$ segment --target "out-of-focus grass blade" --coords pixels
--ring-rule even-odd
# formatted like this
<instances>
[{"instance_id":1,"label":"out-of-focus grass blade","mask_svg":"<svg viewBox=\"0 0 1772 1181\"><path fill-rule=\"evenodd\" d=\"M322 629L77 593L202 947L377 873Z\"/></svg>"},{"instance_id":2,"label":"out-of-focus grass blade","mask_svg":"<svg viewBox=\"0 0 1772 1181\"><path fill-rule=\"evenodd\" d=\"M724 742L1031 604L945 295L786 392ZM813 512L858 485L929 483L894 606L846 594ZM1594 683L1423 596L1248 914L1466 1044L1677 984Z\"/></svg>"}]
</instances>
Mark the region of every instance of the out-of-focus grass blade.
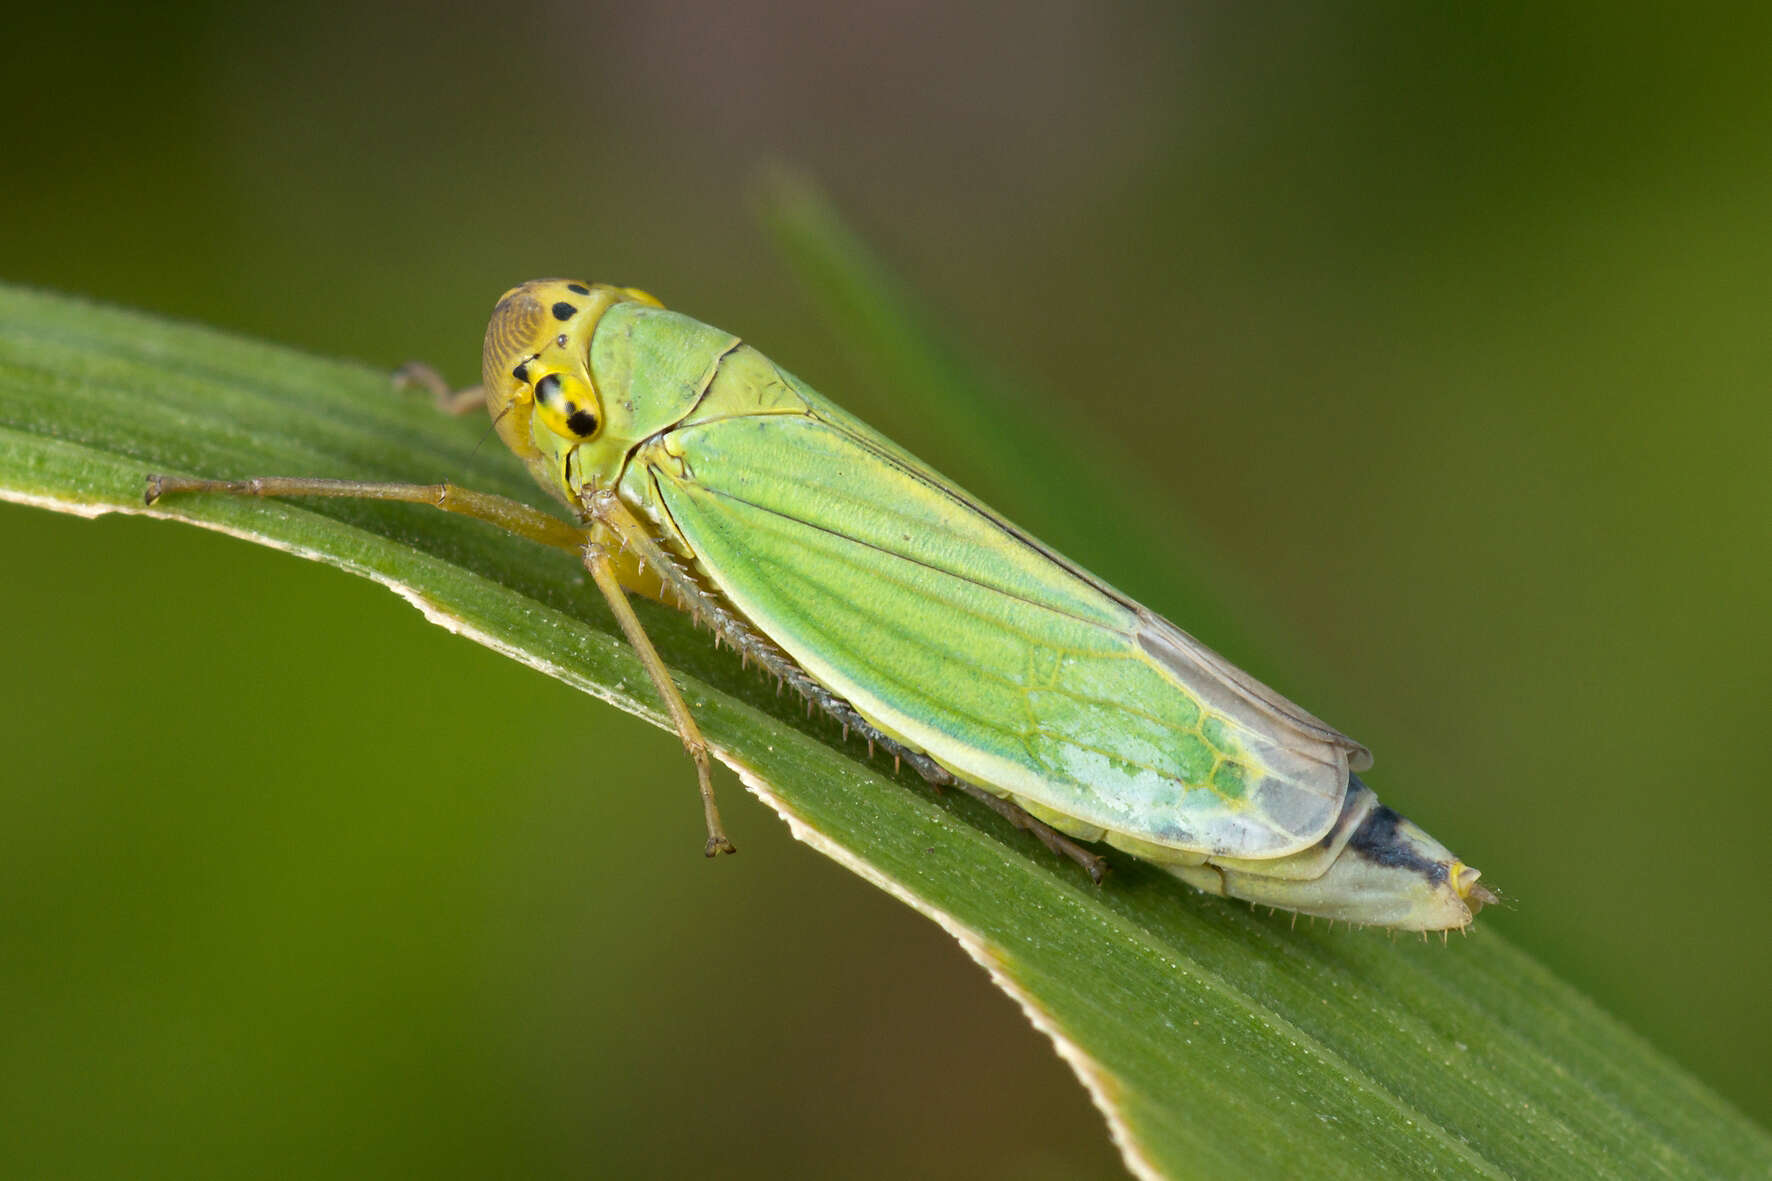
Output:
<instances>
[{"instance_id":1,"label":"out-of-focus grass blade","mask_svg":"<svg viewBox=\"0 0 1772 1181\"><path fill-rule=\"evenodd\" d=\"M972 353L943 322L929 301L919 300L842 217L819 187L789 169L778 167L763 173L757 187L760 212L784 258L807 291L810 304L877 391L886 391L905 420L923 423L928 437L948 440L978 477L972 490L1028 525L1071 555L1106 529L1116 535L1114 569L1094 571L1127 589L1161 588L1166 601L1151 604L1209 630L1217 645L1243 653L1258 644L1243 634L1232 579L1201 532L1172 510L1153 514L1150 506L1171 501L1096 425L1023 375L1012 376ZM921 455L942 469L941 456Z\"/></svg>"},{"instance_id":2,"label":"out-of-focus grass blade","mask_svg":"<svg viewBox=\"0 0 1772 1181\"><path fill-rule=\"evenodd\" d=\"M1451 946L1305 927L1201 895L1125 858L1101 889L955 792L939 797L863 756L669 611L641 610L718 753L808 841L941 923L1046 1032L1089 1087L1133 1169L1148 1175L1763 1176L1772 1173L1772 1141L1717 1097L1503 940L1492 917ZM381 372L66 299L0 287L0 497L71 513L140 512L147 471L233 476L270 473L429 481L445 473L489 490L540 501L510 456L474 445L483 427L441 418L422 397L393 395ZM622 708L659 720L640 669L569 558L418 507L337 502L288 503L192 498L153 510L330 563L394 586L438 622Z\"/></svg>"}]
</instances>

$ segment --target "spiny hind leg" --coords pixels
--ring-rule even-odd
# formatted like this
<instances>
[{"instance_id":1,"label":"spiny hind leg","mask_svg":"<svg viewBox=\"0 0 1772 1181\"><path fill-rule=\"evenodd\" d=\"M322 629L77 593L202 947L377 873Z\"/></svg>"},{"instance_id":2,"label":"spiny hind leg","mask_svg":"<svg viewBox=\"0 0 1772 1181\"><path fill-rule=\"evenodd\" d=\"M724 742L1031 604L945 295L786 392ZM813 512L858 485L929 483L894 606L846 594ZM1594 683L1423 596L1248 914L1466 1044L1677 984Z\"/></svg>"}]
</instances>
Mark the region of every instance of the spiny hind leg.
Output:
<instances>
[{"instance_id":1,"label":"spiny hind leg","mask_svg":"<svg viewBox=\"0 0 1772 1181\"><path fill-rule=\"evenodd\" d=\"M1055 854L1077 862L1098 885L1106 873L1105 859L1043 822L1013 802L958 779L923 754L908 751L869 726L847 703L808 681L809 688L802 686L800 673L773 664L767 652L752 652L765 667L781 676L791 676L807 695L808 709L818 704L847 726L856 726L871 742L882 741L897 759L906 758L937 789L955 785L975 796L1019 829L1031 833ZM687 610L716 621L726 615L663 551L615 494L606 490L585 491L580 499L587 516L601 523L661 576ZM648 662L649 671L669 707L675 692L660 660L655 668ZM712 810L711 788L704 789L710 816L710 856L718 817ZM610 598L619 620L626 606L625 600L620 608ZM687 731L678 726L687 747L690 743ZM645 663L646 652L635 642Z\"/></svg>"},{"instance_id":2,"label":"spiny hind leg","mask_svg":"<svg viewBox=\"0 0 1772 1181\"><path fill-rule=\"evenodd\" d=\"M1067 858L1081 866L1098 886L1103 881L1108 866L1104 858L1035 817L1012 801L998 796L960 779L953 779L952 783L990 807L1016 827L1033 835L1053 854Z\"/></svg>"}]
</instances>

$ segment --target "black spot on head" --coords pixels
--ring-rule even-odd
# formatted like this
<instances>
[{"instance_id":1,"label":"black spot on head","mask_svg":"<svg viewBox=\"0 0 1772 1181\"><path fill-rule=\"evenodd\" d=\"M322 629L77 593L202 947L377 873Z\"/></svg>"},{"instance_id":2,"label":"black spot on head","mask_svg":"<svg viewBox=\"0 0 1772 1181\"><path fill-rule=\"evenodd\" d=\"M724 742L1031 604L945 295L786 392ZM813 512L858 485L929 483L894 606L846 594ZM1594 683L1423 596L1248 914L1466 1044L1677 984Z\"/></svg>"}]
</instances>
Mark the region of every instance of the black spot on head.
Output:
<instances>
[{"instance_id":1,"label":"black spot on head","mask_svg":"<svg viewBox=\"0 0 1772 1181\"><path fill-rule=\"evenodd\" d=\"M598 425L597 417L589 411L581 409L571 413L567 419L567 426L575 434L581 437L588 437L596 432Z\"/></svg>"},{"instance_id":2,"label":"black spot on head","mask_svg":"<svg viewBox=\"0 0 1772 1181\"><path fill-rule=\"evenodd\" d=\"M553 303L551 311L555 318L560 321L566 321L576 314L577 310L576 306L566 301Z\"/></svg>"},{"instance_id":3,"label":"black spot on head","mask_svg":"<svg viewBox=\"0 0 1772 1181\"><path fill-rule=\"evenodd\" d=\"M522 383L528 383L527 361L517 365L512 371L512 376L518 381Z\"/></svg>"},{"instance_id":4,"label":"black spot on head","mask_svg":"<svg viewBox=\"0 0 1772 1181\"><path fill-rule=\"evenodd\" d=\"M561 380L558 374L550 373L539 380L535 387L535 394L538 401L549 402L558 396Z\"/></svg>"},{"instance_id":5,"label":"black spot on head","mask_svg":"<svg viewBox=\"0 0 1772 1181\"><path fill-rule=\"evenodd\" d=\"M570 291L580 295L590 295L590 289L582 284L576 283L569 283L567 286Z\"/></svg>"}]
</instances>

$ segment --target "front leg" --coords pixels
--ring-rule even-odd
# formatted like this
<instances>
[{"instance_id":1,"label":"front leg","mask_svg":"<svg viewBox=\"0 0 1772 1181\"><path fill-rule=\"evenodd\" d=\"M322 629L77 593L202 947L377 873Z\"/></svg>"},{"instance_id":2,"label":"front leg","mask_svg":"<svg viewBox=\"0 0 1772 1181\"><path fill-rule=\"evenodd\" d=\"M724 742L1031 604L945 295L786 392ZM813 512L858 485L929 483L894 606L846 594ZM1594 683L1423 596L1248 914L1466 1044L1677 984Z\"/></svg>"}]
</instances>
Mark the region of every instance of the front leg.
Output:
<instances>
[{"instance_id":1,"label":"front leg","mask_svg":"<svg viewBox=\"0 0 1772 1181\"><path fill-rule=\"evenodd\" d=\"M606 599L617 621L655 686L689 755L695 763L708 836L704 852L709 857L738 851L724 832L712 787L708 746L668 671L635 614L621 586L609 550L600 542L588 541L582 551L584 564Z\"/></svg>"}]
</instances>

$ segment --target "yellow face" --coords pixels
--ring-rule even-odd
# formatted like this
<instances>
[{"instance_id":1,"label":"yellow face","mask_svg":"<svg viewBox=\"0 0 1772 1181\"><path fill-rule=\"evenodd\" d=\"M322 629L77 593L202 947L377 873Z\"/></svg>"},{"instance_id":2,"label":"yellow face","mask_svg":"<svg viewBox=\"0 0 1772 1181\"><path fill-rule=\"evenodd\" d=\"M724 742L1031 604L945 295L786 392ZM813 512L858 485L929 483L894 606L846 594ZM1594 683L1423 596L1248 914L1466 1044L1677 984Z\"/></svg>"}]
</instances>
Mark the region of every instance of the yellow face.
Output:
<instances>
[{"instance_id":1,"label":"yellow face","mask_svg":"<svg viewBox=\"0 0 1772 1181\"><path fill-rule=\"evenodd\" d=\"M503 294L493 313L483 347L483 380L487 406L500 437L528 466L542 487L577 508L567 459L574 448L597 437L605 422L603 404L587 364L592 335L605 310L621 302L638 302L653 307L663 307L652 295L638 289L560 279L529 281Z\"/></svg>"}]
</instances>

